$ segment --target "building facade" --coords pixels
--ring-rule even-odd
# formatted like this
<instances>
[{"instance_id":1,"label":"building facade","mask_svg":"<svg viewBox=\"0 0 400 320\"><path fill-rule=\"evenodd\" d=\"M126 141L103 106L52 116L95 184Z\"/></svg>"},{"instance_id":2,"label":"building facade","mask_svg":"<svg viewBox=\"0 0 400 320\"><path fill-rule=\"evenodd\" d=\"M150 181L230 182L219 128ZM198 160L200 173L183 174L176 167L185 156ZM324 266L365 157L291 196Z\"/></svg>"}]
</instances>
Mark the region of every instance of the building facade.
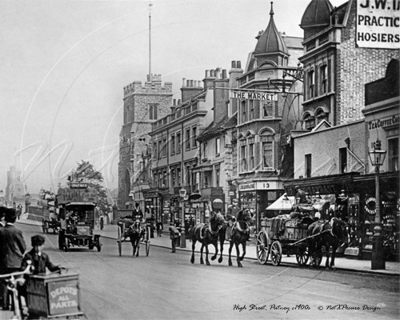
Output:
<instances>
[{"instance_id":1,"label":"building facade","mask_svg":"<svg viewBox=\"0 0 400 320\"><path fill-rule=\"evenodd\" d=\"M237 137L234 141L234 146L237 150L237 168L235 179L240 205L251 209L256 215L256 228L259 229L261 218L265 216L265 209L279 198L284 191L283 184L283 176L291 175L290 162L290 148L284 147L289 143L286 142L291 130L300 128L298 119L302 98L302 76L301 67L297 58L304 51L301 43L302 39L284 36L278 31L273 18L274 13L271 5L270 18L267 28L256 37L257 43L254 51L250 53L244 73L238 79L238 94L233 96L231 103L237 106ZM287 165L283 171L282 158L287 155L284 161Z\"/></svg>"},{"instance_id":2,"label":"building facade","mask_svg":"<svg viewBox=\"0 0 400 320\"><path fill-rule=\"evenodd\" d=\"M16 170L16 166L11 166L9 171L7 173L7 184L5 194L5 200L10 206L15 201L20 201L25 199L25 190L23 182L21 180L21 171Z\"/></svg>"}]
</instances>

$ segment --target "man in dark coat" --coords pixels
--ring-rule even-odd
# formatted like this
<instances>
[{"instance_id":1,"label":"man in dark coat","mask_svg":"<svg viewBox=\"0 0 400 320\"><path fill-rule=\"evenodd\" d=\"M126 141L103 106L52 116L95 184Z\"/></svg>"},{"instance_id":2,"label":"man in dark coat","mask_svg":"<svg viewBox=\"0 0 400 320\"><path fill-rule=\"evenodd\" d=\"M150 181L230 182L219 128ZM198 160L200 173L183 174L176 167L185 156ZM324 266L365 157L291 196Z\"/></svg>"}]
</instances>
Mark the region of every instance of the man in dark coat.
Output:
<instances>
[{"instance_id":1,"label":"man in dark coat","mask_svg":"<svg viewBox=\"0 0 400 320\"><path fill-rule=\"evenodd\" d=\"M0 273L5 274L20 271L23 255L26 249L26 247L22 232L21 230L17 229L14 225L16 218L16 210L12 208L7 208L5 214L5 218L6 224L4 227L0 227ZM3 309L6 309L8 307L6 303L7 299L7 289L4 285L2 289L3 303Z\"/></svg>"}]
</instances>

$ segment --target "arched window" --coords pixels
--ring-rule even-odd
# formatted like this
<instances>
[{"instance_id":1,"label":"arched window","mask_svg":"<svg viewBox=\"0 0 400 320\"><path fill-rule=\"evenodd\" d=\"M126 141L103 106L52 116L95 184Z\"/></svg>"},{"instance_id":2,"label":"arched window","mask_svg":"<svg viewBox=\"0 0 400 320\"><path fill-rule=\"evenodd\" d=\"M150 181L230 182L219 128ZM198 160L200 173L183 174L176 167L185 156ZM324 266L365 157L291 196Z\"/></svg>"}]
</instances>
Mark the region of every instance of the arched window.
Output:
<instances>
[{"instance_id":1,"label":"arched window","mask_svg":"<svg viewBox=\"0 0 400 320\"><path fill-rule=\"evenodd\" d=\"M307 112L304 116L303 120L304 122L304 129L307 130L312 130L315 126L315 117L308 113Z\"/></svg>"},{"instance_id":2,"label":"arched window","mask_svg":"<svg viewBox=\"0 0 400 320\"><path fill-rule=\"evenodd\" d=\"M315 124L318 124L324 120L328 121L328 113L326 112L322 109L318 109L316 113L316 117L315 117L317 121L316 121L317 123Z\"/></svg>"}]
</instances>

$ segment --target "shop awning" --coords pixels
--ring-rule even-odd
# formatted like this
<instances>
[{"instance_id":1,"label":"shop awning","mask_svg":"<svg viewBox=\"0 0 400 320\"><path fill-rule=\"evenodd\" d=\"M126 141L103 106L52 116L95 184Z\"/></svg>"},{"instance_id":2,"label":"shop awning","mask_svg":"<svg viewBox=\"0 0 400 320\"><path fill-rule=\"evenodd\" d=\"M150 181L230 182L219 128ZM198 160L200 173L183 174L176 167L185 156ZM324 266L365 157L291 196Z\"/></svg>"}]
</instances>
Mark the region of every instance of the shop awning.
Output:
<instances>
[{"instance_id":1,"label":"shop awning","mask_svg":"<svg viewBox=\"0 0 400 320\"><path fill-rule=\"evenodd\" d=\"M272 204L265 210L284 210L288 211L293 209L292 208L296 201L294 196L287 196L283 195Z\"/></svg>"}]
</instances>

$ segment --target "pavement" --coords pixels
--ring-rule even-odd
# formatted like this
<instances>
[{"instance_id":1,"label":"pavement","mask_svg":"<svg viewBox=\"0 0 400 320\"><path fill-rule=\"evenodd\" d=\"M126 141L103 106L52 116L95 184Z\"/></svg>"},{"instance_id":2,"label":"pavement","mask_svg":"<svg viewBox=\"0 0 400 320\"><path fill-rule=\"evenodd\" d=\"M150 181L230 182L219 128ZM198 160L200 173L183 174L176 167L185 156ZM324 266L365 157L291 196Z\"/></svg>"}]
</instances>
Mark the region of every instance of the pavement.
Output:
<instances>
[{"instance_id":1,"label":"pavement","mask_svg":"<svg viewBox=\"0 0 400 320\"><path fill-rule=\"evenodd\" d=\"M371 270L371 260L364 260L350 259L343 257L335 257L335 267L339 270L361 272L373 274L389 275L400 276L400 263L396 262L386 261L385 265L385 269ZM164 230L161 237L157 237L156 231L153 238L150 238L151 246L155 246L171 250L171 242L168 231ZM104 238L117 239L118 230L118 226L113 224L109 224L104 226L103 230L95 228L94 233L99 234ZM255 239L248 242L245 259L257 260ZM41 218L39 221L28 219L28 214L23 214L17 223L19 223L42 226ZM289 256L283 255L281 265L297 266L296 257L293 255ZM185 248L176 247L176 251L184 251L191 252L192 248L192 243L187 239ZM224 246L224 256L228 255L229 244L227 242ZM236 262L236 252L233 248L232 255L232 260L235 265ZM200 244L198 242L194 251L199 252L200 248ZM214 253L214 248L210 247L210 252ZM324 257L322 263L326 262ZM272 264L269 260L267 264ZM150 255L151 253L151 247L150 248Z\"/></svg>"}]
</instances>

